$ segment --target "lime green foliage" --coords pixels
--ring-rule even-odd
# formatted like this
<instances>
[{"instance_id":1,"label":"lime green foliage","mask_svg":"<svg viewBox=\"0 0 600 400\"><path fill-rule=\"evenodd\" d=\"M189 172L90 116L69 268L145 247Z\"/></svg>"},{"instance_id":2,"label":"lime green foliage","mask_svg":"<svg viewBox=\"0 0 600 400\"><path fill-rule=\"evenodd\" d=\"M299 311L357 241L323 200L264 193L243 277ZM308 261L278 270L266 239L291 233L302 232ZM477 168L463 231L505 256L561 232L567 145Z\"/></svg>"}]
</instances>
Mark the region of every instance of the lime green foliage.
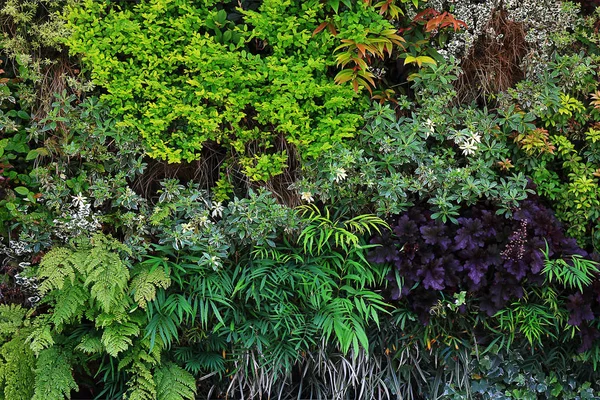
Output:
<instances>
[{"instance_id":1,"label":"lime green foliage","mask_svg":"<svg viewBox=\"0 0 600 400\"><path fill-rule=\"evenodd\" d=\"M522 151L516 154L515 166L532 177L538 192L550 200L558 218L567 223L567 233L578 240L583 246L591 244L598 249L600 245L600 188L597 181L600 176L600 142L598 138L597 125L600 120L600 114L593 101L593 95L597 87L595 68L597 64L593 58L582 53L556 57L538 82L524 81L509 91L509 95L502 98L504 110L508 122L522 117L528 119L529 125L513 137ZM563 86L563 82L571 82L574 76L578 77L571 85Z\"/></svg>"},{"instance_id":2,"label":"lime green foliage","mask_svg":"<svg viewBox=\"0 0 600 400\"><path fill-rule=\"evenodd\" d=\"M32 400L59 399L66 398L70 398L71 390L77 390L78 387L72 376L72 368L68 357L56 347L52 347L41 351L38 357L35 373L36 373L36 382L35 393Z\"/></svg>"},{"instance_id":3,"label":"lime green foliage","mask_svg":"<svg viewBox=\"0 0 600 400\"><path fill-rule=\"evenodd\" d=\"M334 62L331 56L333 42L326 36L311 38L311 33L318 24L322 6L319 2L264 1L256 12L237 8L225 14L226 3L211 1L199 7L188 1L141 2L136 5L87 0L69 10L69 27L73 33L68 42L72 54L81 53L95 83L108 91L102 98L124 124L138 130L145 140L150 156L174 162L197 160L207 143L216 142L238 155L251 179L262 180L281 172L285 165L285 154L274 149L275 141L281 137L299 148L303 156L316 157L337 142L354 135L366 104L349 87L336 85L327 73Z\"/></svg>"},{"instance_id":4,"label":"lime green foliage","mask_svg":"<svg viewBox=\"0 0 600 400\"><path fill-rule=\"evenodd\" d=\"M599 272L598 263L591 260L585 259L578 255L573 255L569 261L561 259L551 260L548 255L548 248L544 251L545 261L545 266L542 271L547 277L548 281L558 281L562 286L574 289L578 289L582 293L584 287L588 287L593 283L595 275Z\"/></svg>"},{"instance_id":5,"label":"lime green foliage","mask_svg":"<svg viewBox=\"0 0 600 400\"><path fill-rule=\"evenodd\" d=\"M0 399L30 400L33 395L35 375L34 370L35 360L33 352L29 347L26 342L27 335L30 330L29 322L26 318L27 310L15 305L6 305L2 304L0 307L0 342L2 345L0 348Z\"/></svg>"}]
</instances>

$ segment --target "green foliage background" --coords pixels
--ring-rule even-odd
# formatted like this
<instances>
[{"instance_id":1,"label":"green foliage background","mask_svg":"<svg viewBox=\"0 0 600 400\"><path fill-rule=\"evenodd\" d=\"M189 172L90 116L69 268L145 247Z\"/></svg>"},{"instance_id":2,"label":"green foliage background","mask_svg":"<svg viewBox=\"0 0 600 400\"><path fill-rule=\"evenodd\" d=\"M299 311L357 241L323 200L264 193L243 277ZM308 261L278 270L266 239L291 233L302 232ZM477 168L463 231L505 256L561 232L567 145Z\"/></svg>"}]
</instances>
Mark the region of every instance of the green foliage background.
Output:
<instances>
[{"instance_id":1,"label":"green foliage background","mask_svg":"<svg viewBox=\"0 0 600 400\"><path fill-rule=\"evenodd\" d=\"M471 291L435 295L427 324L406 300L391 301L388 281L403 282L395 266L368 262L371 235L395 235L387 225L412 206L426 204L438 221L452 224L472 206L486 203L509 219L529 195L537 194L565 225L565 231L591 254L600 249L600 118L598 13L582 17L571 3L544 2L570 21L572 31L544 36L548 58L536 54L536 37L524 44L534 65L519 65L522 80L506 90L465 105L458 81L463 74L455 40L466 27L451 14L462 11L441 1L245 0L238 2L175 0L110 1L76 0L7 0L1 4L0 149L0 399L57 399L82 397L174 400L204 397L420 398L476 399L595 398L599 388L600 345L595 342L582 352L580 333L599 332L598 312L581 327L570 322L567 293L598 292L597 263L576 255L562 259L541 248L546 268L537 276L543 285L525 284L523 294L491 317L482 313Z\"/></svg>"}]
</instances>

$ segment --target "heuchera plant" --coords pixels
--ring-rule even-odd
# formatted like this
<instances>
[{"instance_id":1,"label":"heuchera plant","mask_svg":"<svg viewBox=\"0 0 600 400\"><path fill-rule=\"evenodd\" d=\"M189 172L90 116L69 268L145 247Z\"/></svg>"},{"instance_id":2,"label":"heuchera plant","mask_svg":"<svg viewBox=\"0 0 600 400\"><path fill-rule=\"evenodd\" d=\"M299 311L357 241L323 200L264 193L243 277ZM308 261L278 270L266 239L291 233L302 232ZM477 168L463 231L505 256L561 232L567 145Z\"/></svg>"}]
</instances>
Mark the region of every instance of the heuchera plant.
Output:
<instances>
[{"instance_id":1,"label":"heuchera plant","mask_svg":"<svg viewBox=\"0 0 600 400\"><path fill-rule=\"evenodd\" d=\"M389 263L393 265L392 272L387 276L392 285L391 300L405 299L424 323L428 322L430 309L438 300L438 290L449 296L466 290L480 310L492 316L510 301L523 297L525 288L544 284L545 278L541 272L544 267L544 256L541 250L548 246L548 255L554 258L578 255L585 257L595 257L579 247L574 239L566 237L559 222L552 211L540 203L539 198L534 196L522 202L510 219L496 214L496 209L487 203L481 203L461 212L457 224L445 223L431 218L431 211L419 206L413 207L407 212L398 216L392 230L373 237L371 243L380 245L372 250L368 259L375 263ZM576 293L568 297L567 309L571 312L570 325L580 325L582 321L590 319L591 309L578 307L583 298L590 295ZM462 311L467 309L463 304Z\"/></svg>"}]
</instances>

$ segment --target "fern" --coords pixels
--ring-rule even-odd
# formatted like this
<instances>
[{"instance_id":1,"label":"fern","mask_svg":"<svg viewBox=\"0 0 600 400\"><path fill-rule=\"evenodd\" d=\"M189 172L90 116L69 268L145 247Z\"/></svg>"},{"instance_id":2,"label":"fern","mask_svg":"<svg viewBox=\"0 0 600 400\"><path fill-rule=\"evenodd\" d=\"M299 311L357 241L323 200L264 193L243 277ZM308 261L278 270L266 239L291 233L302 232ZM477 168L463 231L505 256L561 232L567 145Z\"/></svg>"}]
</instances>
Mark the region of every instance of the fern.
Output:
<instances>
[{"instance_id":1,"label":"fern","mask_svg":"<svg viewBox=\"0 0 600 400\"><path fill-rule=\"evenodd\" d=\"M33 395L33 388L35 377L32 366L34 365L35 361L34 355L31 349L25 344L25 337L22 333L0 347L0 399L15 400L30 400Z\"/></svg>"},{"instance_id":2,"label":"fern","mask_svg":"<svg viewBox=\"0 0 600 400\"><path fill-rule=\"evenodd\" d=\"M39 286L39 291L42 296L51 291L56 289L61 290L65 283L65 279L69 279L72 285L75 281L75 269L77 265L80 265L80 261L73 253L70 249L59 247L51 250L45 255L41 262L38 270L37 277L43 281Z\"/></svg>"},{"instance_id":3,"label":"fern","mask_svg":"<svg viewBox=\"0 0 600 400\"><path fill-rule=\"evenodd\" d=\"M124 397L127 400L155 400L157 396L156 382L152 373L152 368L161 363L161 350L164 346L160 341L153 349L149 348L149 341L146 339L137 342L137 345L130 349L118 364L118 370L126 369L130 375L130 379L127 383L128 389Z\"/></svg>"},{"instance_id":4,"label":"fern","mask_svg":"<svg viewBox=\"0 0 600 400\"><path fill-rule=\"evenodd\" d=\"M17 330L23 325L27 312L27 310L18 305L12 304L0 304L0 341L4 342L8 339L12 338Z\"/></svg>"},{"instance_id":5,"label":"fern","mask_svg":"<svg viewBox=\"0 0 600 400\"><path fill-rule=\"evenodd\" d=\"M153 265L149 267L143 262L140 269L139 267L134 273L134 277L131 283L131 289L134 300L141 308L146 309L147 305L147 302L154 300L156 296L156 289L159 287L166 289L170 286L171 282L170 278L160 266Z\"/></svg>"},{"instance_id":6,"label":"fern","mask_svg":"<svg viewBox=\"0 0 600 400\"><path fill-rule=\"evenodd\" d=\"M116 357L119 353L128 349L132 344L132 337L138 336L140 332L139 326L136 323L129 321L121 323L113 323L105 328L101 338L101 342L109 355Z\"/></svg>"},{"instance_id":7,"label":"fern","mask_svg":"<svg viewBox=\"0 0 600 400\"><path fill-rule=\"evenodd\" d=\"M91 335L86 333L82 338L79 344L74 348L77 350L89 355L94 354L101 354L104 349L104 347L100 337Z\"/></svg>"},{"instance_id":8,"label":"fern","mask_svg":"<svg viewBox=\"0 0 600 400\"><path fill-rule=\"evenodd\" d=\"M92 240L93 247L87 254L85 266L87 274L84 284L86 287L91 285L91 296L99 302L103 312L113 312L116 308L119 312L124 309L123 299L127 286L129 278L129 272L126 266L116 251L123 248L117 241L109 239L101 235L96 235Z\"/></svg>"},{"instance_id":9,"label":"fern","mask_svg":"<svg viewBox=\"0 0 600 400\"><path fill-rule=\"evenodd\" d=\"M155 375L155 379L157 390L157 400L174 400L195 399L196 383L194 377L189 373L173 363L167 363L156 370Z\"/></svg>"},{"instance_id":10,"label":"fern","mask_svg":"<svg viewBox=\"0 0 600 400\"><path fill-rule=\"evenodd\" d=\"M78 390L78 386L74 380L72 374L70 361L62 351L55 347L51 347L40 352L36 366L35 392L32 400L62 399L66 397L70 399L70 394L72 390Z\"/></svg>"},{"instance_id":11,"label":"fern","mask_svg":"<svg viewBox=\"0 0 600 400\"><path fill-rule=\"evenodd\" d=\"M63 289L57 291L54 297L55 304L54 311L51 317L52 322L56 325L59 332L61 331L61 325L72 321L76 317L81 315L85 310L85 305L89 299L89 294L83 286L79 285L73 285L69 282L67 282Z\"/></svg>"},{"instance_id":12,"label":"fern","mask_svg":"<svg viewBox=\"0 0 600 400\"><path fill-rule=\"evenodd\" d=\"M144 363L136 363L133 376L128 383L129 388L124 397L125 400L156 400L156 384L151 371Z\"/></svg>"},{"instance_id":13,"label":"fern","mask_svg":"<svg viewBox=\"0 0 600 400\"><path fill-rule=\"evenodd\" d=\"M30 347L34 353L39 354L42 350L47 349L54 345L54 339L51 330L51 326L49 323L45 322L43 318L38 318L38 320L41 324L30 334L27 340L30 345Z\"/></svg>"}]
</instances>

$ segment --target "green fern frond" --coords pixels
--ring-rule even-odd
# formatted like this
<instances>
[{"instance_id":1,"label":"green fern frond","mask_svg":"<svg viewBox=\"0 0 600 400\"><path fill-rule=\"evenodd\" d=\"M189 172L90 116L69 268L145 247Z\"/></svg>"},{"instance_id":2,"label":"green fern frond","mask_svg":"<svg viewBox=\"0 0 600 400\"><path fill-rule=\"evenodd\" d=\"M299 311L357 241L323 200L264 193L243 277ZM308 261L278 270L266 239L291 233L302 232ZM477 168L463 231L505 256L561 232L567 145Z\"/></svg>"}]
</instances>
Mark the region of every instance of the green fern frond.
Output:
<instances>
[{"instance_id":1,"label":"green fern frond","mask_svg":"<svg viewBox=\"0 0 600 400\"><path fill-rule=\"evenodd\" d=\"M23 325L27 312L28 311L19 305L13 304L0 304L0 340L3 342L10 338L12 338L17 330Z\"/></svg>"},{"instance_id":2,"label":"green fern frond","mask_svg":"<svg viewBox=\"0 0 600 400\"><path fill-rule=\"evenodd\" d=\"M129 278L129 271L117 253L110 253L105 249L100 249L94 248L90 253L88 259L88 269L89 273L84 283L86 287L91 286L90 292L92 297L98 301L101 307L103 312L112 312L117 308L124 309L123 295L126 290Z\"/></svg>"},{"instance_id":3,"label":"green fern frond","mask_svg":"<svg viewBox=\"0 0 600 400\"><path fill-rule=\"evenodd\" d=\"M107 353L115 358L120 352L127 350L132 344L132 337L138 336L140 332L139 326L133 322L129 321L126 321L122 323L115 323L105 327L104 331L101 338L101 341L105 348Z\"/></svg>"},{"instance_id":4,"label":"green fern frond","mask_svg":"<svg viewBox=\"0 0 600 400\"><path fill-rule=\"evenodd\" d=\"M36 366L35 392L32 400L40 400L69 398L72 390L78 391L78 387L72 375L71 363L64 353L55 347L51 347L40 352Z\"/></svg>"},{"instance_id":5,"label":"green fern frond","mask_svg":"<svg viewBox=\"0 0 600 400\"><path fill-rule=\"evenodd\" d=\"M171 285L171 279L167 275L163 269L158 267L150 269L143 267L134 272L134 277L130 285L134 300L142 309L146 309L147 305L147 302L154 300L156 295L156 289L159 287L166 289Z\"/></svg>"},{"instance_id":6,"label":"green fern frond","mask_svg":"<svg viewBox=\"0 0 600 400\"><path fill-rule=\"evenodd\" d=\"M77 264L73 258L73 252L69 249L62 247L51 249L45 256L44 256L40 264L37 275L39 278L43 280L39 287L39 292L42 296L51 291L57 289L59 290L63 288L66 279L70 280L72 285L75 281L75 269Z\"/></svg>"},{"instance_id":7,"label":"green fern frond","mask_svg":"<svg viewBox=\"0 0 600 400\"><path fill-rule=\"evenodd\" d=\"M151 370L144 363L138 362L132 365L134 366L130 370L132 376L127 383L129 387L124 397L125 400L157 400L156 384Z\"/></svg>"},{"instance_id":8,"label":"green fern frond","mask_svg":"<svg viewBox=\"0 0 600 400\"><path fill-rule=\"evenodd\" d=\"M104 349L100 336L94 336L89 334L85 334L82 338L79 344L74 348L77 350L89 355L96 354L101 354Z\"/></svg>"},{"instance_id":9,"label":"green fern frond","mask_svg":"<svg viewBox=\"0 0 600 400\"><path fill-rule=\"evenodd\" d=\"M41 325L38 327L28 336L27 341L30 345L30 347L35 354L39 354L42 350L47 349L54 345L54 339L52 335L51 329L51 325L40 320Z\"/></svg>"},{"instance_id":10,"label":"green fern frond","mask_svg":"<svg viewBox=\"0 0 600 400\"><path fill-rule=\"evenodd\" d=\"M60 332L62 324L73 322L73 317L80 316L85 309L85 305L89 299L89 293L82 285L73 285L69 282L67 282L63 289L57 291L53 298L55 302L54 311L51 317L51 321L57 326L57 330Z\"/></svg>"},{"instance_id":11,"label":"green fern frond","mask_svg":"<svg viewBox=\"0 0 600 400\"><path fill-rule=\"evenodd\" d=\"M155 379L157 391L157 400L176 400L195 399L196 385L195 378L188 372L173 363L167 363L155 371Z\"/></svg>"},{"instance_id":12,"label":"green fern frond","mask_svg":"<svg viewBox=\"0 0 600 400\"><path fill-rule=\"evenodd\" d=\"M33 367L35 363L35 358L33 352L25 342L25 336L22 334L18 334L10 341L4 344L0 349L0 398L4 399L25 400L30 400L33 395L33 390L35 379Z\"/></svg>"}]
</instances>

